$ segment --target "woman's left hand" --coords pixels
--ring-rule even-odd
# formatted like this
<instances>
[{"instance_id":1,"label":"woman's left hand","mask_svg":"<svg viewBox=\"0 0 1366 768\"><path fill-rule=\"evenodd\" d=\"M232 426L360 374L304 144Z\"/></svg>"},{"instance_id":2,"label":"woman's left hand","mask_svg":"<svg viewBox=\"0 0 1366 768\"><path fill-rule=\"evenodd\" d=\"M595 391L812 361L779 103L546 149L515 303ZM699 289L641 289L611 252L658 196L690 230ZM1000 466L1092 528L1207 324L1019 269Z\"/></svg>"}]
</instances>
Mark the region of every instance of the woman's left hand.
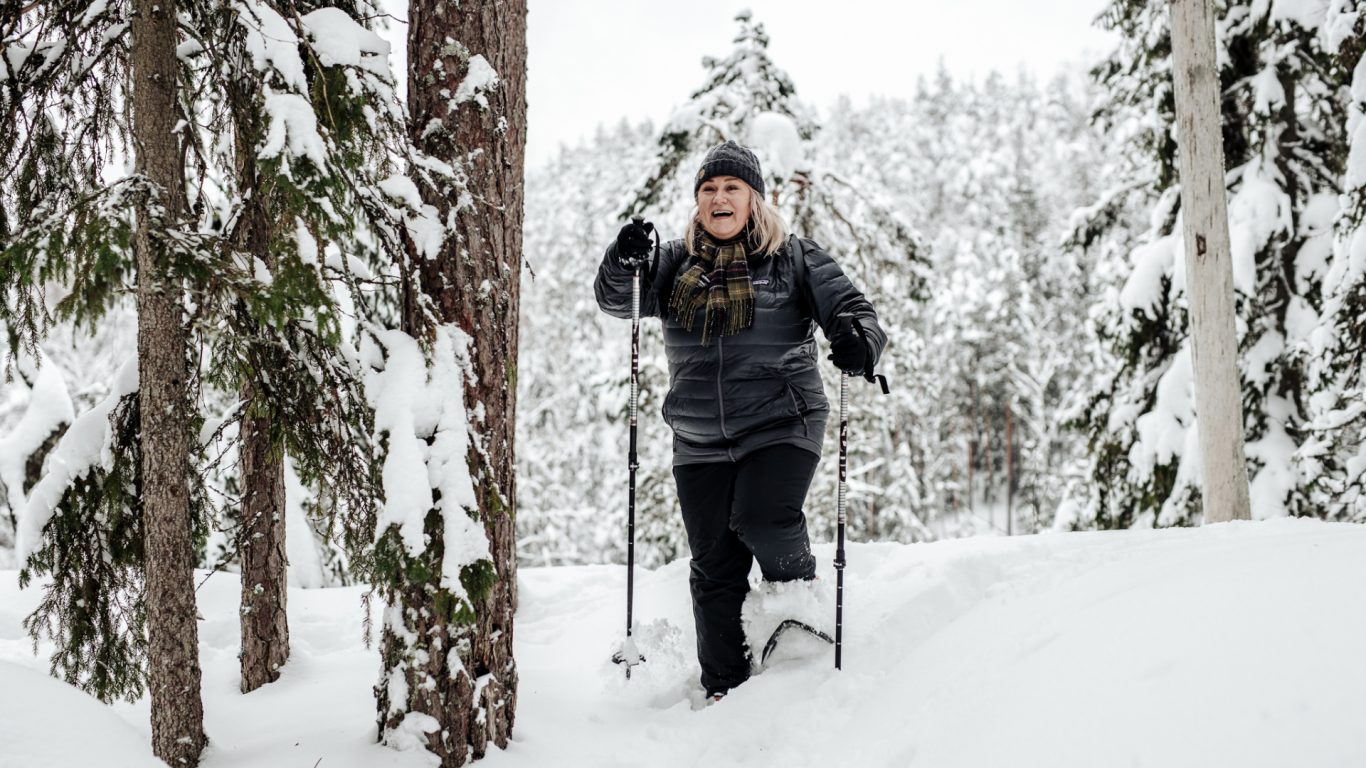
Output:
<instances>
[{"instance_id":1,"label":"woman's left hand","mask_svg":"<svg viewBox=\"0 0 1366 768\"><path fill-rule=\"evenodd\" d=\"M828 357L839 370L855 375L863 375L868 358L868 344L855 327L853 317L849 315L841 315L836 318L836 326L830 337L832 352Z\"/></svg>"}]
</instances>

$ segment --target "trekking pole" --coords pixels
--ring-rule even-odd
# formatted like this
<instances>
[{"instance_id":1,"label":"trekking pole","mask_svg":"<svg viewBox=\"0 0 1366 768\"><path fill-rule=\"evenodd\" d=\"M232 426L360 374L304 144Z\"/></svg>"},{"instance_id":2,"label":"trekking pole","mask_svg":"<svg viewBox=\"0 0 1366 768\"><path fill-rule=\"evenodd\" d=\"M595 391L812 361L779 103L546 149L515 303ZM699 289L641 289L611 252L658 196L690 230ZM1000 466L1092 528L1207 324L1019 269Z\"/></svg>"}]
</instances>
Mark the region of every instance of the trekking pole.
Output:
<instances>
[{"instance_id":1,"label":"trekking pole","mask_svg":"<svg viewBox=\"0 0 1366 768\"><path fill-rule=\"evenodd\" d=\"M836 589L835 666L837 670L842 669L842 619L845 559L847 451L848 407L848 388L849 374L842 371L840 379L839 410L839 447L837 501L837 545L834 566L837 574Z\"/></svg>"},{"instance_id":2,"label":"trekking pole","mask_svg":"<svg viewBox=\"0 0 1366 768\"><path fill-rule=\"evenodd\" d=\"M837 574L836 589L835 664L837 670L842 669L842 638L844 571L847 564L845 554L847 475L848 388L850 374L842 370L840 382L839 411L839 449L837 503L837 545L834 565ZM875 373L870 362L865 369L864 377L867 381L880 383L883 394L890 394L886 377ZM865 330L856 318L852 318L853 327L860 337L866 339Z\"/></svg>"},{"instance_id":3,"label":"trekking pole","mask_svg":"<svg viewBox=\"0 0 1366 768\"><path fill-rule=\"evenodd\" d=\"M641 272L643 264L636 264L632 278L632 333L629 405L628 492L628 551L626 637L621 649L613 656L613 661L624 666L627 680L631 678L631 667L645 660L636 647L632 636L633 626L633 590L636 477L638 467L637 440L639 381L639 345ZM643 217L633 217L633 223L644 224ZM656 231L656 256L659 246L659 237Z\"/></svg>"}]
</instances>

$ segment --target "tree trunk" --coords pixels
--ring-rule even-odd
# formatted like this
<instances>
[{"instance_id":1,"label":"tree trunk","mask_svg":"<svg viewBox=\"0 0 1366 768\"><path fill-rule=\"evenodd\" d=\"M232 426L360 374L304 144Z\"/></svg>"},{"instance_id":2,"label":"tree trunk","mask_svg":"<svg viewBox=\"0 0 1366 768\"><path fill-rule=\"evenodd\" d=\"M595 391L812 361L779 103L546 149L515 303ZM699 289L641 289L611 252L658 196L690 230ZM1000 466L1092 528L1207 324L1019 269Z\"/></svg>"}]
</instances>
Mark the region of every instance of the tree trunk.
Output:
<instances>
[{"instance_id":1,"label":"tree trunk","mask_svg":"<svg viewBox=\"0 0 1366 768\"><path fill-rule=\"evenodd\" d=\"M248 413L241 422L240 449L243 495L238 535L241 560L241 604L240 608L241 664L240 690L246 693L278 679L280 669L289 657L289 634L286 610L287 593L286 518L283 453L273 442L269 430L272 415L249 383L242 392Z\"/></svg>"},{"instance_id":2,"label":"tree trunk","mask_svg":"<svg viewBox=\"0 0 1366 768\"><path fill-rule=\"evenodd\" d=\"M1012 408L1008 401L1005 407L1005 464L1007 504L1006 517L1006 525L1007 535L1013 535L1013 507L1014 493L1013 438Z\"/></svg>"},{"instance_id":3,"label":"tree trunk","mask_svg":"<svg viewBox=\"0 0 1366 768\"><path fill-rule=\"evenodd\" d=\"M240 654L240 689L244 694L276 680L288 657L286 520L283 448L270 432L276 416L271 406L272 396L265 384L281 367L278 352L269 348L255 350L251 370L259 381L243 381L241 394L245 415L241 422L239 440L242 492L238 540L241 561ZM256 147L263 132L262 115L255 107L256 79L245 77L237 82L233 93L239 188L249 192L235 237L238 246L260 260L269 270L275 266L270 250L270 226L256 164Z\"/></svg>"},{"instance_id":4,"label":"tree trunk","mask_svg":"<svg viewBox=\"0 0 1366 768\"><path fill-rule=\"evenodd\" d=\"M970 385L971 396L972 400L971 413L972 430L968 442L968 460L967 469L968 491L968 509L970 514L975 512L975 498L974 479L977 457L981 434L979 415L979 398L975 379Z\"/></svg>"},{"instance_id":5,"label":"tree trunk","mask_svg":"<svg viewBox=\"0 0 1366 768\"><path fill-rule=\"evenodd\" d=\"M1244 446L1242 395L1236 364L1237 341L1234 320L1234 301L1213 14L1212 0L1173 0L1170 4L1182 207L1197 416L1203 475L1202 501L1205 523L1250 518L1248 482Z\"/></svg>"},{"instance_id":6,"label":"tree trunk","mask_svg":"<svg viewBox=\"0 0 1366 768\"><path fill-rule=\"evenodd\" d=\"M456 636L470 646L463 675L448 666L449 653L430 654L428 663L407 668L407 709L433 716L440 729L427 735L427 747L448 767L485 755L490 743L505 748L514 722L517 674L512 652L516 600L514 442L517 334L522 241L525 128L526 0L471 0L458 4L435 0L412 0L409 11L408 100L414 141L422 151L465 170L469 200L460 201L460 189L440 193L423 188L424 201L438 207L443 221L454 215L455 230L436 259L418 259L421 290L441 322L457 325L473 339L470 354L477 381L467 383L463 394L467 412L478 415L470 460L479 510L489 540L496 580L482 597L475 597L473 627L449 627L443 611L429 610L423 631L436 638ZM480 55L497 75L497 84L466 100L452 99ZM433 600L434 589L407 589L403 604L409 612ZM386 711L383 691L380 713L387 727L398 726L398 718ZM418 307L409 301L404 324L410 332L419 327L411 315Z\"/></svg>"},{"instance_id":7,"label":"tree trunk","mask_svg":"<svg viewBox=\"0 0 1366 768\"><path fill-rule=\"evenodd\" d=\"M189 503L190 405L187 357L188 333L183 319L181 295L162 232L178 226L185 207L183 168L173 128L176 122L176 5L174 0L134 0L131 55L133 136L136 144L136 168L154 190L138 209L136 231L138 328L144 533L152 737L154 754L172 766L196 766L205 743L198 650Z\"/></svg>"}]
</instances>

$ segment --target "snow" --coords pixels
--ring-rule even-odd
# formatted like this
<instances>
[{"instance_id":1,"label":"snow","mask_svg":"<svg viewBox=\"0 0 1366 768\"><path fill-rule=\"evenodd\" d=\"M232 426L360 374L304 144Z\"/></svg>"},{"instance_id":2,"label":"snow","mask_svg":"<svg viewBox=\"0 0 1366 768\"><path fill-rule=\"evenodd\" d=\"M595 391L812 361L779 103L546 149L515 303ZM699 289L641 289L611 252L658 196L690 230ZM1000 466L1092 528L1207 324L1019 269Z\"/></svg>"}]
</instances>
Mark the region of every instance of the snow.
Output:
<instances>
[{"instance_id":1,"label":"snow","mask_svg":"<svg viewBox=\"0 0 1366 768\"><path fill-rule=\"evenodd\" d=\"M138 387L138 367L136 358L125 363L116 376L112 390L106 398L74 420L63 435L47 460L43 476L30 492L28 502L20 511L17 529L16 558L21 564L38 548L43 529L51 518L67 489L95 467L110 468L113 460L111 447L112 433L110 415L123 396L136 391Z\"/></svg>"},{"instance_id":2,"label":"snow","mask_svg":"<svg viewBox=\"0 0 1366 768\"><path fill-rule=\"evenodd\" d=\"M327 584L315 534L307 518L304 505L310 494L296 473L292 459L286 455L284 470L285 484L287 570L289 586L308 589L321 588Z\"/></svg>"},{"instance_id":3,"label":"snow","mask_svg":"<svg viewBox=\"0 0 1366 768\"><path fill-rule=\"evenodd\" d=\"M1366 55L1362 55L1354 67L1350 90L1352 102L1348 107L1347 129L1350 136L1349 153L1345 178L1346 186L1350 189L1366 187L1366 119L1362 119L1366 114ZM1352 13L1352 20L1355 21L1356 14Z\"/></svg>"},{"instance_id":4,"label":"snow","mask_svg":"<svg viewBox=\"0 0 1366 768\"><path fill-rule=\"evenodd\" d=\"M1161 299L1161 278L1173 270L1174 250L1179 237L1174 234L1161 237L1152 242L1141 245L1131 252L1130 258L1133 268L1119 295L1119 301L1126 311L1141 310L1145 315L1152 316L1154 308Z\"/></svg>"},{"instance_id":5,"label":"snow","mask_svg":"<svg viewBox=\"0 0 1366 768\"><path fill-rule=\"evenodd\" d=\"M487 109L489 105L485 94L497 88L499 84L499 78L496 72L482 54L476 54L469 59L467 74L458 86L453 98L455 104L461 104L470 101L475 101L483 108Z\"/></svg>"},{"instance_id":6,"label":"snow","mask_svg":"<svg viewBox=\"0 0 1366 768\"><path fill-rule=\"evenodd\" d=\"M1324 23L1328 10L1329 0L1273 0L1271 10L1271 21L1284 19L1292 21L1307 30L1318 30Z\"/></svg>"},{"instance_id":7,"label":"snow","mask_svg":"<svg viewBox=\"0 0 1366 768\"><path fill-rule=\"evenodd\" d=\"M263 72L273 70L285 86L301 93L308 92L303 63L298 52L298 39L289 23L274 9L255 0L241 0L237 5L239 23L247 29L246 44L255 68Z\"/></svg>"},{"instance_id":8,"label":"snow","mask_svg":"<svg viewBox=\"0 0 1366 768\"><path fill-rule=\"evenodd\" d=\"M1358 118L1352 133L1346 176L1348 186L1354 188L1366 186L1366 121ZM1355 82L1366 83L1366 72L1361 71L1366 65L1365 55L1355 77Z\"/></svg>"},{"instance_id":9,"label":"snow","mask_svg":"<svg viewBox=\"0 0 1366 768\"><path fill-rule=\"evenodd\" d=\"M774 187L781 188L794 174L805 167L804 150L796 123L788 116L777 112L765 111L757 114L749 121L747 145L757 154L768 181L775 182Z\"/></svg>"},{"instance_id":10,"label":"snow","mask_svg":"<svg viewBox=\"0 0 1366 768\"><path fill-rule=\"evenodd\" d=\"M93 0L82 15L78 22L78 26L84 27L88 25L93 21L106 12L108 8L108 0Z\"/></svg>"},{"instance_id":11,"label":"snow","mask_svg":"<svg viewBox=\"0 0 1366 768\"><path fill-rule=\"evenodd\" d=\"M1293 462L1298 446L1285 428L1288 419L1295 411L1294 407L1282 397L1273 396L1268 399L1266 409L1268 416L1265 432L1261 439L1246 442L1246 454L1249 459L1258 461L1263 465L1250 482L1250 503L1253 518L1259 520L1285 516L1288 512L1285 505L1286 498L1298 485Z\"/></svg>"},{"instance_id":12,"label":"snow","mask_svg":"<svg viewBox=\"0 0 1366 768\"><path fill-rule=\"evenodd\" d=\"M1345 482L1356 482L1366 471L1366 442L1363 442L1359 447L1356 455L1349 458L1347 462L1347 466Z\"/></svg>"},{"instance_id":13,"label":"snow","mask_svg":"<svg viewBox=\"0 0 1366 768\"><path fill-rule=\"evenodd\" d=\"M762 583L748 595L742 608L742 622L752 658L762 660L766 643L785 619L795 619L832 637L836 634L834 623L836 596L834 579L830 577L806 582ZM829 649L825 643L801 631L787 630L793 634L784 636L767 664L771 666L785 659L821 654Z\"/></svg>"},{"instance_id":14,"label":"snow","mask_svg":"<svg viewBox=\"0 0 1366 768\"><path fill-rule=\"evenodd\" d=\"M1138 417L1135 423L1138 437L1130 449L1130 461L1141 475L1148 476L1156 465L1165 465L1175 457L1183 454L1187 431L1195 429L1194 403L1194 379L1189 346L1184 346L1173 358L1171 366L1161 377L1156 388L1156 400L1152 409Z\"/></svg>"},{"instance_id":15,"label":"snow","mask_svg":"<svg viewBox=\"0 0 1366 768\"><path fill-rule=\"evenodd\" d=\"M1293 231L1291 217L1292 206L1288 197L1274 178L1275 170L1265 168L1255 162L1244 167L1242 182L1228 204L1234 288L1245 296L1256 295L1256 255L1276 233Z\"/></svg>"},{"instance_id":16,"label":"snow","mask_svg":"<svg viewBox=\"0 0 1366 768\"><path fill-rule=\"evenodd\" d=\"M1339 203L1337 194L1324 193L1312 196L1306 203L1300 219L1301 232L1305 239L1295 259L1295 279L1299 292L1306 292L1315 280L1327 274L1332 254L1335 221L1339 211Z\"/></svg>"},{"instance_id":17,"label":"snow","mask_svg":"<svg viewBox=\"0 0 1366 768\"><path fill-rule=\"evenodd\" d=\"M270 286L273 282L273 276L269 269L260 257L252 255L253 278L264 286Z\"/></svg>"},{"instance_id":18,"label":"snow","mask_svg":"<svg viewBox=\"0 0 1366 768\"><path fill-rule=\"evenodd\" d=\"M1285 351L1285 338L1274 330L1268 330L1260 336L1252 347L1241 357L1242 378L1247 383L1260 387L1266 383L1275 367L1275 363Z\"/></svg>"},{"instance_id":19,"label":"snow","mask_svg":"<svg viewBox=\"0 0 1366 768\"><path fill-rule=\"evenodd\" d=\"M415 341L400 331L392 330L379 335L385 351L384 370L367 377L366 393L375 406L375 431L387 439L387 451L382 473L385 500L377 519L376 534L383 534L391 526L396 526L409 554L419 553L426 548L423 533L424 517L433 505L431 489L426 477L424 434L431 432L431 425L422 424L423 432L419 432L418 419L426 414L416 413L426 385L426 367L422 352Z\"/></svg>"},{"instance_id":20,"label":"snow","mask_svg":"<svg viewBox=\"0 0 1366 768\"><path fill-rule=\"evenodd\" d=\"M1264 67L1254 78L1254 110L1260 115L1270 115L1273 111L1284 105L1285 99L1285 94L1279 78L1277 68L1274 64Z\"/></svg>"},{"instance_id":21,"label":"snow","mask_svg":"<svg viewBox=\"0 0 1366 768\"><path fill-rule=\"evenodd\" d=\"M1350 91L1352 98L1357 104L1366 104L1366 56L1362 56L1358 61L1354 68L1352 81Z\"/></svg>"},{"instance_id":22,"label":"snow","mask_svg":"<svg viewBox=\"0 0 1366 768\"><path fill-rule=\"evenodd\" d=\"M1356 0L1331 0L1330 7L1327 12L1324 26L1321 30L1329 50L1340 50L1344 42L1355 33L1355 24L1361 12L1355 9Z\"/></svg>"},{"instance_id":23,"label":"snow","mask_svg":"<svg viewBox=\"0 0 1366 768\"><path fill-rule=\"evenodd\" d=\"M5 693L0 699L0 744L4 745L0 763L5 768L70 768L74 766L100 766L104 768L164 768L164 764L153 756L150 744L138 730L96 699L32 666L0 659L0 689ZM48 715L35 718L35 712ZM2 630L19 629L17 625Z\"/></svg>"},{"instance_id":24,"label":"snow","mask_svg":"<svg viewBox=\"0 0 1366 768\"><path fill-rule=\"evenodd\" d=\"M477 499L468 466L470 424L463 402L468 356L469 337L455 325L445 325L437 329L430 366L416 340L399 330L377 331L375 337L385 353L382 367L366 376L366 395L375 409L375 434L388 442L382 474L385 501L377 517L376 537L396 526L407 552L414 555L426 549L424 529L426 515L434 507L441 509L444 522L442 585L458 597L466 594L458 578L462 567L490 558L487 538L481 525L465 510L478 508ZM367 337L363 357L374 362L376 357L375 341ZM440 501L434 501L433 488L440 492Z\"/></svg>"},{"instance_id":25,"label":"snow","mask_svg":"<svg viewBox=\"0 0 1366 768\"><path fill-rule=\"evenodd\" d=\"M316 9L302 17L303 24L309 33L310 41L323 66L352 66L368 71L385 79L391 78L388 62L391 44L378 34L363 27L342 9L333 7Z\"/></svg>"},{"instance_id":26,"label":"snow","mask_svg":"<svg viewBox=\"0 0 1366 768\"><path fill-rule=\"evenodd\" d=\"M1306 344L1320 323L1319 315L1305 298L1299 295L1292 295L1287 302L1285 325L1290 342Z\"/></svg>"},{"instance_id":27,"label":"snow","mask_svg":"<svg viewBox=\"0 0 1366 768\"><path fill-rule=\"evenodd\" d=\"M405 215L405 225L417 248L418 252L429 260L438 257L446 235L446 229L441 222L438 208L429 204L424 204L416 184L406 175L396 174L383 179L378 186L385 195L404 204L410 212Z\"/></svg>"},{"instance_id":28,"label":"snow","mask_svg":"<svg viewBox=\"0 0 1366 768\"><path fill-rule=\"evenodd\" d=\"M5 46L4 53L8 69L12 72L19 72L23 67L33 52L33 47L24 44L23 42L15 41Z\"/></svg>"},{"instance_id":29,"label":"snow","mask_svg":"<svg viewBox=\"0 0 1366 768\"><path fill-rule=\"evenodd\" d=\"M318 132L317 118L308 99L293 93L276 93L267 88L265 98L265 109L270 118L266 140L257 156L263 159L278 157L287 147L289 156L307 158L318 168L325 168L325 147L322 138Z\"/></svg>"},{"instance_id":30,"label":"snow","mask_svg":"<svg viewBox=\"0 0 1366 768\"><path fill-rule=\"evenodd\" d=\"M297 253L302 263L306 265L316 265L318 261L318 244L302 218L296 217L295 237L297 244Z\"/></svg>"},{"instance_id":31,"label":"snow","mask_svg":"<svg viewBox=\"0 0 1366 768\"><path fill-rule=\"evenodd\" d=\"M1337 257L1325 282L1330 288L1339 289L1350 287L1366 273L1366 226L1355 228L1345 244L1344 252Z\"/></svg>"},{"instance_id":32,"label":"snow","mask_svg":"<svg viewBox=\"0 0 1366 768\"><path fill-rule=\"evenodd\" d=\"M628 682L608 657L620 641L625 568L614 566L520 568L515 647L519 676L517 724L508 750L491 750L483 765L495 768L543 766L896 766L1054 768L1143 765L1173 768L1361 765L1366 759L1366 660L1357 647L1366 627L1365 527L1297 518L1181 529L981 538L912 545L850 543L845 599L845 669L835 672L829 651L774 658L767 669L714 706L700 708L685 560L636 573L637 644L645 659ZM211 740L202 768L428 766L424 753L375 746L372 692L379 651L362 647L360 587L289 591L292 653L279 681L246 696L237 692L238 577L218 572L199 591L206 727ZM0 573L0 674L9 711L1 719L35 755L21 766L97 764L58 761L86 743L103 748L101 766L144 755L128 737L130 730L147 739L147 700L105 708L22 667L41 669L18 622L37 602L36 590L17 591L14 572ZM833 583L832 545L817 545L821 579ZM89 742L68 738L73 726L96 737ZM48 689L72 701L48 708ZM415 717L413 735L432 724ZM12 680L29 680L12 697Z\"/></svg>"},{"instance_id":33,"label":"snow","mask_svg":"<svg viewBox=\"0 0 1366 768\"><path fill-rule=\"evenodd\" d=\"M24 491L27 463L56 430L60 429L74 420L74 408L65 380L57 366L44 358L35 365L24 355L20 363L28 368L27 375L33 378L33 385L28 395L27 409L10 431L0 436L0 485L6 491L8 507L13 510L24 509L26 502Z\"/></svg>"}]
</instances>

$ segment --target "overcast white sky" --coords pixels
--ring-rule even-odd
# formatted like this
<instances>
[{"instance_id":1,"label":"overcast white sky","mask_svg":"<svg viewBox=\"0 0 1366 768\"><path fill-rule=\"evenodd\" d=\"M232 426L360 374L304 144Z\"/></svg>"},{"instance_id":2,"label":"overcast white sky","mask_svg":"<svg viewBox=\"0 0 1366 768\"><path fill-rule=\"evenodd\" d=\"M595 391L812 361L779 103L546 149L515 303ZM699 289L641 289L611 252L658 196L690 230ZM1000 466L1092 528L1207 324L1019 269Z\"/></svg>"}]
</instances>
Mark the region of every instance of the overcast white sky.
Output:
<instances>
[{"instance_id":1,"label":"overcast white sky","mask_svg":"<svg viewBox=\"0 0 1366 768\"><path fill-rule=\"evenodd\" d=\"M841 92L860 99L871 94L909 95L918 74L933 74L941 58L954 76L979 78L993 69L1013 74L1020 66L1048 75L1064 63L1091 59L1110 50L1112 38L1091 24L1107 0L747 0L635 0L528 0L528 164L537 165L552 157L561 143L573 143L591 134L597 125L650 118L658 125L701 84L705 73L700 64L703 55L724 56L732 49L736 12L748 7L769 32L771 58L793 78L799 97L818 108L828 107Z\"/></svg>"}]
</instances>

